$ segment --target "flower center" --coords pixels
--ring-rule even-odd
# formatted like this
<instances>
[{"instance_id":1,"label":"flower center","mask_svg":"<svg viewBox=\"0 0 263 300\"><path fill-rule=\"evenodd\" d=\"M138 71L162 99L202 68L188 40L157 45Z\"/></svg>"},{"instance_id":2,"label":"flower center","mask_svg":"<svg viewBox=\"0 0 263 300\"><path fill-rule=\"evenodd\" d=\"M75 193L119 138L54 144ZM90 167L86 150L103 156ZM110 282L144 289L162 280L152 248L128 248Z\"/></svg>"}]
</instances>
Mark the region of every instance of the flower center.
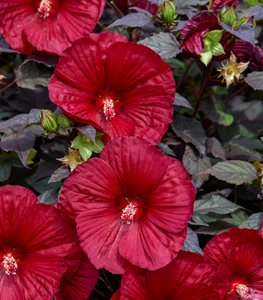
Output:
<instances>
[{"instance_id":1,"label":"flower center","mask_svg":"<svg viewBox=\"0 0 263 300\"><path fill-rule=\"evenodd\" d=\"M107 97L103 99L103 112L106 119L106 120L110 120L114 118L116 114L115 112L114 101L109 97Z\"/></svg>"},{"instance_id":2,"label":"flower center","mask_svg":"<svg viewBox=\"0 0 263 300\"><path fill-rule=\"evenodd\" d=\"M3 259L2 263L4 268L5 273L8 275L16 275L16 272L18 268L18 265L16 260L11 253L9 253L4 256L3 255Z\"/></svg>"},{"instance_id":3,"label":"flower center","mask_svg":"<svg viewBox=\"0 0 263 300\"><path fill-rule=\"evenodd\" d=\"M247 287L245 284L237 283L233 283L232 286L232 290L231 288L230 294L232 294L234 293L242 299L255 299L253 298L255 291L251 288Z\"/></svg>"},{"instance_id":4,"label":"flower center","mask_svg":"<svg viewBox=\"0 0 263 300\"><path fill-rule=\"evenodd\" d=\"M137 206L131 202L130 202L126 207L122 209L122 213L121 218L124 224L128 224L127 225L131 224L134 219L135 215L137 211Z\"/></svg>"},{"instance_id":5,"label":"flower center","mask_svg":"<svg viewBox=\"0 0 263 300\"><path fill-rule=\"evenodd\" d=\"M37 10L40 16L45 19L46 17L47 19L50 15L54 14L56 5L56 1L52 0L41 0L38 7L38 10Z\"/></svg>"}]
</instances>

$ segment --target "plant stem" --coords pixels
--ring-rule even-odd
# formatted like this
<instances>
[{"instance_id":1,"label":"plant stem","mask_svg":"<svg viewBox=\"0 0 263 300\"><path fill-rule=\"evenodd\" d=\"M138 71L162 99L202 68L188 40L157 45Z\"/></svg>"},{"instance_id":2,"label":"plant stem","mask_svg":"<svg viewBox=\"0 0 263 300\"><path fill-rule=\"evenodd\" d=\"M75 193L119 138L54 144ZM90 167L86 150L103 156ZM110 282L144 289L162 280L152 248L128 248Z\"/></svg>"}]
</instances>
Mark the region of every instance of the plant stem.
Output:
<instances>
[{"instance_id":1,"label":"plant stem","mask_svg":"<svg viewBox=\"0 0 263 300\"><path fill-rule=\"evenodd\" d=\"M236 96L242 94L244 94L250 87L247 85L242 85L240 89L237 90L231 94L225 99L225 103L229 102L232 99Z\"/></svg>"},{"instance_id":2,"label":"plant stem","mask_svg":"<svg viewBox=\"0 0 263 300\"><path fill-rule=\"evenodd\" d=\"M124 17L124 15L121 10L117 7L113 1L107 1L107 4L115 14L119 17Z\"/></svg>"},{"instance_id":3,"label":"plant stem","mask_svg":"<svg viewBox=\"0 0 263 300\"><path fill-rule=\"evenodd\" d=\"M194 60L190 60L188 63L184 73L180 79L179 80L177 85L177 89L178 91L180 87L183 82L184 82L189 71L194 62Z\"/></svg>"},{"instance_id":4,"label":"plant stem","mask_svg":"<svg viewBox=\"0 0 263 300\"><path fill-rule=\"evenodd\" d=\"M205 92L207 88L208 83L210 78L210 76L213 70L214 64L214 62L212 61L208 70L206 69L204 69L203 74L203 78L197 98L197 101L194 112L193 113L193 117L195 117L199 110L201 103L201 101Z\"/></svg>"},{"instance_id":5,"label":"plant stem","mask_svg":"<svg viewBox=\"0 0 263 300\"><path fill-rule=\"evenodd\" d=\"M17 79L15 79L3 88L0 90L0 95L2 93L14 84L16 83Z\"/></svg>"}]
</instances>

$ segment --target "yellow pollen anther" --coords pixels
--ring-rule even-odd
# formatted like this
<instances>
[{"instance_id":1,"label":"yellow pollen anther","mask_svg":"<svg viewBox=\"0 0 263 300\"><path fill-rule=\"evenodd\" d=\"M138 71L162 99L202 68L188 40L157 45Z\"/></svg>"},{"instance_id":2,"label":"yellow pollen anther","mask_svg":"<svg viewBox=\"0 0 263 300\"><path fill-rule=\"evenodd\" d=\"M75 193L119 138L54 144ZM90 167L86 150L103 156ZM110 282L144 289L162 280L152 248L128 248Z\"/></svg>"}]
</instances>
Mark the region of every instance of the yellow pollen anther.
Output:
<instances>
[{"instance_id":1,"label":"yellow pollen anther","mask_svg":"<svg viewBox=\"0 0 263 300\"><path fill-rule=\"evenodd\" d=\"M51 9L51 7L50 0L42 0L40 3L38 10L38 11L41 16L41 17L45 18L49 17Z\"/></svg>"},{"instance_id":2,"label":"yellow pollen anther","mask_svg":"<svg viewBox=\"0 0 263 300\"><path fill-rule=\"evenodd\" d=\"M3 257L3 261L2 261L5 273L8 275L16 275L16 270L17 272L18 266L16 260L12 255L12 254L9 253L4 256Z\"/></svg>"},{"instance_id":3,"label":"yellow pollen anther","mask_svg":"<svg viewBox=\"0 0 263 300\"><path fill-rule=\"evenodd\" d=\"M252 300L254 295L254 290L251 288L250 288L243 284L237 284L235 287L235 291L237 295L238 295L244 299L250 299Z\"/></svg>"},{"instance_id":4,"label":"yellow pollen anther","mask_svg":"<svg viewBox=\"0 0 263 300\"><path fill-rule=\"evenodd\" d=\"M134 219L135 213L136 215L137 210L136 206L132 203L130 202L123 210L122 208L122 213L121 218L124 224L130 225Z\"/></svg>"},{"instance_id":5,"label":"yellow pollen anther","mask_svg":"<svg viewBox=\"0 0 263 300\"><path fill-rule=\"evenodd\" d=\"M115 112L114 105L114 101L109 97L105 97L107 98L103 99L103 112L105 116L106 120L110 120L115 117L116 113Z\"/></svg>"}]
</instances>

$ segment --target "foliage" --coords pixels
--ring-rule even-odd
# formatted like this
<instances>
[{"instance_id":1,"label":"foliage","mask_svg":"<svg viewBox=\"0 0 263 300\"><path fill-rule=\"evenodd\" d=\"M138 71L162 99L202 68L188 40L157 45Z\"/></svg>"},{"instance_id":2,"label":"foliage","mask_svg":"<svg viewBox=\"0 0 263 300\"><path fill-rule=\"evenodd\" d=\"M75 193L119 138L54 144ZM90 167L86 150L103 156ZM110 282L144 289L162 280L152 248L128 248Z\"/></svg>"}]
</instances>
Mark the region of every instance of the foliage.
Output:
<instances>
[{"instance_id":1,"label":"foliage","mask_svg":"<svg viewBox=\"0 0 263 300\"><path fill-rule=\"evenodd\" d=\"M172 5L173 13L158 10L154 13L145 6L135 5L126 10L113 1L107 1L102 17L96 29L97 33L112 31L126 37L130 41L153 50L169 65L176 83L176 92L173 102L173 117L167 130L157 146L164 155L180 160L189 173L197 192L194 210L187 229L188 233L183 250L201 254L204 247L211 237L234 227L260 230L263 211L263 166L262 162L263 142L263 52L256 43L263 37L260 1L245 0L229 12L230 21L225 13L223 19L216 10L212 12L218 22L215 28L207 28L201 34L197 26L184 40L181 36L182 29L187 22L193 22L192 17L208 9L208 0L188 1L175 0ZM48 91L49 81L60 58L52 53L35 51L28 56L11 49L1 35L0 45L0 185L12 184L26 187L34 191L41 203L52 204L58 199L64 181L78 165L99 155L109 138L94 121L84 125L69 114L60 110L50 99ZM104 270L90 299L109 299L119 286L120 277ZM166 1L150 1L156 8ZM45 113L53 118L43 123ZM191 53L191 43L197 43ZM158 81L156 89L163 86ZM200 53L196 55L197 47ZM222 72L224 68L229 72Z\"/></svg>"}]
</instances>

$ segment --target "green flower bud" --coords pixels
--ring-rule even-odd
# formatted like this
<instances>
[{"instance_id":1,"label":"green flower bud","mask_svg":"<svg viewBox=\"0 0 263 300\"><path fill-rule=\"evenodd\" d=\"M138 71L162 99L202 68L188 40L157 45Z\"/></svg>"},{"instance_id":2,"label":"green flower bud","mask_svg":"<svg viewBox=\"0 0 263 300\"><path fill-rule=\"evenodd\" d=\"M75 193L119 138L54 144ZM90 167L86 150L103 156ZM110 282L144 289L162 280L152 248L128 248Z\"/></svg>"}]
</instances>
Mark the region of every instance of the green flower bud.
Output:
<instances>
[{"instance_id":1,"label":"green flower bud","mask_svg":"<svg viewBox=\"0 0 263 300\"><path fill-rule=\"evenodd\" d=\"M160 13L160 19L166 24L170 24L173 22L177 15L176 14L176 6L174 2L170 0L166 0L159 6L158 11L159 15Z\"/></svg>"},{"instance_id":2,"label":"green flower bud","mask_svg":"<svg viewBox=\"0 0 263 300\"><path fill-rule=\"evenodd\" d=\"M53 112L50 110L42 110L41 121L41 125L47 132L54 133L58 130L57 117L54 112Z\"/></svg>"},{"instance_id":3,"label":"green flower bud","mask_svg":"<svg viewBox=\"0 0 263 300\"><path fill-rule=\"evenodd\" d=\"M57 117L57 122L60 128L65 129L72 127L74 124L74 122L70 119L64 115L60 113Z\"/></svg>"},{"instance_id":4,"label":"green flower bud","mask_svg":"<svg viewBox=\"0 0 263 300\"><path fill-rule=\"evenodd\" d=\"M232 7L224 7L226 6L222 7L219 13L220 19L222 21L226 24L231 27L234 25L237 20L237 14L234 8Z\"/></svg>"}]
</instances>

